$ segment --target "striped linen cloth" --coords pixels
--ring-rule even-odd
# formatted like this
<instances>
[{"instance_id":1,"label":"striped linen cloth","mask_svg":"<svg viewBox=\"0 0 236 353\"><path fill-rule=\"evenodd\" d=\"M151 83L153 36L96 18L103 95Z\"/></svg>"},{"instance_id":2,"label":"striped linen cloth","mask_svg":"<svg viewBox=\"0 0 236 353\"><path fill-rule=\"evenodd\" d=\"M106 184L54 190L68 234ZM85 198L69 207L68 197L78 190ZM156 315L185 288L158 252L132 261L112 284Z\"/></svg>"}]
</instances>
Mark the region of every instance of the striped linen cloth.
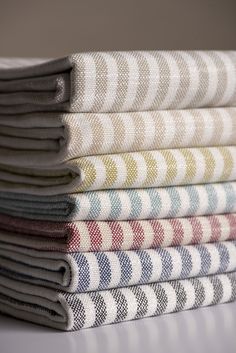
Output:
<instances>
[{"instance_id":1,"label":"striped linen cloth","mask_svg":"<svg viewBox=\"0 0 236 353\"><path fill-rule=\"evenodd\" d=\"M177 279L184 279L236 271L236 241L227 241L208 244L193 245L140 250L83 253L79 252L69 254L54 252L44 252L11 245L6 243L1 244L0 253L0 273L7 277L14 279L20 283L24 282L57 289L72 293L81 293L89 291L104 290L113 288L126 287L134 285L147 284L155 282L164 282Z\"/></svg>"},{"instance_id":2,"label":"striped linen cloth","mask_svg":"<svg viewBox=\"0 0 236 353\"><path fill-rule=\"evenodd\" d=\"M93 156L107 154L116 154L126 152L134 152L173 148L220 146L227 145L234 145L236 140L236 108L213 108L209 109L178 110L120 113L108 113L104 114L86 113L71 114L55 113L37 113L18 116L0 116L0 162L7 165L31 167L53 165L69 160L85 156Z\"/></svg>"},{"instance_id":3,"label":"striped linen cloth","mask_svg":"<svg viewBox=\"0 0 236 353\"><path fill-rule=\"evenodd\" d=\"M231 273L158 283L154 283L147 285L140 285L123 288L85 293L71 294L37 286L23 283L19 284L15 281L0 275L0 311L9 315L36 323L68 331L104 325L153 316L157 316L163 314L234 301L236 298L236 272Z\"/></svg>"},{"instance_id":4,"label":"striped linen cloth","mask_svg":"<svg viewBox=\"0 0 236 353\"><path fill-rule=\"evenodd\" d=\"M221 183L159 188L139 189L113 190L89 192L67 195L55 195L50 197L11 193L0 193L0 212L4 214L31 219L57 221L104 220L130 220L153 219L194 216L219 214L236 212L236 182Z\"/></svg>"},{"instance_id":5,"label":"striped linen cloth","mask_svg":"<svg viewBox=\"0 0 236 353\"><path fill-rule=\"evenodd\" d=\"M87 252L125 250L132 250L147 249L161 247L196 244L229 240L236 240L236 213L230 214L208 216L146 220L120 221L90 221L66 222L53 222L29 220L21 218L6 216L0 214L0 242L35 249L47 251L72 252Z\"/></svg>"},{"instance_id":6,"label":"striped linen cloth","mask_svg":"<svg viewBox=\"0 0 236 353\"><path fill-rule=\"evenodd\" d=\"M195 108L221 106L236 106L236 53L232 51L137 51L135 52L93 52L77 54L73 54L65 58L50 61L25 59L0 59L0 114L12 114L39 111L102 112L115 112Z\"/></svg>"},{"instance_id":7,"label":"striped linen cloth","mask_svg":"<svg viewBox=\"0 0 236 353\"><path fill-rule=\"evenodd\" d=\"M83 157L68 162L59 166L44 168L25 168L0 165L0 191L26 193L40 195L51 195L96 190L119 189L159 187L228 181L232 181L236 180L236 146L224 146L220 147L190 148L149 151L97 156Z\"/></svg>"}]
</instances>

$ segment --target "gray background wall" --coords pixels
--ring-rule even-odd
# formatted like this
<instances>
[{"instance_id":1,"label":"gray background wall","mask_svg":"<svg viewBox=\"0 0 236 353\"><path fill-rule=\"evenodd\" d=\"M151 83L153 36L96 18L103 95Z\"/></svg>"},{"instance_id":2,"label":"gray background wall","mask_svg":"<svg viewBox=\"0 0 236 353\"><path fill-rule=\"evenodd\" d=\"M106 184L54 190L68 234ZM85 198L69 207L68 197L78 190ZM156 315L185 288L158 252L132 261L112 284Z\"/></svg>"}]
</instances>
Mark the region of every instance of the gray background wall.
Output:
<instances>
[{"instance_id":1,"label":"gray background wall","mask_svg":"<svg viewBox=\"0 0 236 353\"><path fill-rule=\"evenodd\" d=\"M59 56L74 52L93 50L121 50L144 49L236 49L236 0L63 0L0 0L0 56L44 56L48 57Z\"/></svg>"}]
</instances>

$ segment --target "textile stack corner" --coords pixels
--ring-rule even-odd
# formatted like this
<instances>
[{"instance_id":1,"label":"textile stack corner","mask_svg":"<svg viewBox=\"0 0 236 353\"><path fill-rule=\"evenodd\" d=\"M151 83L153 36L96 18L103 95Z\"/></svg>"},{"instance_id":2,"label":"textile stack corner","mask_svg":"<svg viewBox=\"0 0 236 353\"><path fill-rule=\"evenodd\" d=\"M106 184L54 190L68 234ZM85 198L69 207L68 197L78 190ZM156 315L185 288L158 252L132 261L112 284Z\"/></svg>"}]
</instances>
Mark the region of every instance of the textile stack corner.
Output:
<instances>
[{"instance_id":1,"label":"textile stack corner","mask_svg":"<svg viewBox=\"0 0 236 353\"><path fill-rule=\"evenodd\" d=\"M109 324L233 301L236 295L236 51L136 51L132 52L96 52L76 54L58 60L0 59L0 312L25 320L67 331Z\"/></svg>"}]
</instances>

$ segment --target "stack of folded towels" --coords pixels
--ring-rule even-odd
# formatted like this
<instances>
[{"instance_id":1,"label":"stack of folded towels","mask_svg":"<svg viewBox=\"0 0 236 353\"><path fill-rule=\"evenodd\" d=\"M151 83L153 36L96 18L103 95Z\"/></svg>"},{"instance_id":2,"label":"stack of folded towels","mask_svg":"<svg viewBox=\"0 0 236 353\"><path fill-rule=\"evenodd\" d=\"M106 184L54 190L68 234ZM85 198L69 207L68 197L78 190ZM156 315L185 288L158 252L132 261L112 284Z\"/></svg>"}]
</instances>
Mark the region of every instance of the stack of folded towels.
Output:
<instances>
[{"instance_id":1,"label":"stack of folded towels","mask_svg":"<svg viewBox=\"0 0 236 353\"><path fill-rule=\"evenodd\" d=\"M0 311L19 318L65 330L74 330L232 301L236 296L236 107L236 52L172 51L138 52L105 52L76 54L62 59L49 61L41 60L0 60L0 294Z\"/></svg>"}]
</instances>

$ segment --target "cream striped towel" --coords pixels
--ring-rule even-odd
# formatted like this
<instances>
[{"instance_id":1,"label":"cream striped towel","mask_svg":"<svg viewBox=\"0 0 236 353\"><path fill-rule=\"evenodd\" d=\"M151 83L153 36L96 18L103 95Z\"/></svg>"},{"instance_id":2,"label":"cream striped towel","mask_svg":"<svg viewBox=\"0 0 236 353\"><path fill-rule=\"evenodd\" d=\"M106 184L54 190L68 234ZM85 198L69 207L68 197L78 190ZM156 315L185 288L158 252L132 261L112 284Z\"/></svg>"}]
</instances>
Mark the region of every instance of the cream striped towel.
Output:
<instances>
[{"instance_id":1,"label":"cream striped towel","mask_svg":"<svg viewBox=\"0 0 236 353\"><path fill-rule=\"evenodd\" d=\"M0 165L0 191L3 191L41 195L51 195L96 190L160 187L176 185L184 185L228 181L232 181L236 180L236 146L228 146L226 147L173 149L157 151L135 152L120 154L98 156L84 157L67 162L59 166L44 168L24 168Z\"/></svg>"},{"instance_id":2,"label":"cream striped towel","mask_svg":"<svg viewBox=\"0 0 236 353\"><path fill-rule=\"evenodd\" d=\"M76 54L61 59L48 61L42 60L41 64L36 63L35 60L1 59L0 64L0 113L11 114L38 111L48 111L52 110L78 112L113 112L174 109L219 106L234 106L236 102L236 55L234 51L138 51L134 52L95 52Z\"/></svg>"},{"instance_id":3,"label":"cream striped towel","mask_svg":"<svg viewBox=\"0 0 236 353\"><path fill-rule=\"evenodd\" d=\"M57 289L72 293L77 293L123 287L140 284L147 284L155 282L163 282L176 279L184 279L202 276L231 272L236 270L236 241L226 241L207 244L194 245L171 247L131 251L89 252L82 253L78 252L72 253L46 252L20 247L5 243L0 243L0 273L7 277L18 281L19 286L22 281L23 282Z\"/></svg>"},{"instance_id":4,"label":"cream striped towel","mask_svg":"<svg viewBox=\"0 0 236 353\"><path fill-rule=\"evenodd\" d=\"M37 113L14 116L0 116L0 163L17 166L36 167L57 164L72 159L85 156L90 156L128 152L146 151L171 148L200 147L235 145L236 137L236 108L213 108L205 109L157 111L141 112L96 114L90 113L69 114L55 113Z\"/></svg>"},{"instance_id":5,"label":"cream striped towel","mask_svg":"<svg viewBox=\"0 0 236 353\"><path fill-rule=\"evenodd\" d=\"M158 283L154 283L147 285L140 285L123 288L85 293L71 294L37 286L23 283L19 285L17 281L9 279L0 275L0 311L9 315L36 323L68 331L110 324L164 314L206 306L229 302L236 300L236 272L232 273Z\"/></svg>"},{"instance_id":6,"label":"cream striped towel","mask_svg":"<svg viewBox=\"0 0 236 353\"><path fill-rule=\"evenodd\" d=\"M0 212L9 215L32 219L59 221L94 220L114 220L155 219L216 214L228 213L232 213L236 212L236 182L221 183L161 188L113 190L79 193L70 195L40 196L12 193L0 193Z\"/></svg>"}]
</instances>

